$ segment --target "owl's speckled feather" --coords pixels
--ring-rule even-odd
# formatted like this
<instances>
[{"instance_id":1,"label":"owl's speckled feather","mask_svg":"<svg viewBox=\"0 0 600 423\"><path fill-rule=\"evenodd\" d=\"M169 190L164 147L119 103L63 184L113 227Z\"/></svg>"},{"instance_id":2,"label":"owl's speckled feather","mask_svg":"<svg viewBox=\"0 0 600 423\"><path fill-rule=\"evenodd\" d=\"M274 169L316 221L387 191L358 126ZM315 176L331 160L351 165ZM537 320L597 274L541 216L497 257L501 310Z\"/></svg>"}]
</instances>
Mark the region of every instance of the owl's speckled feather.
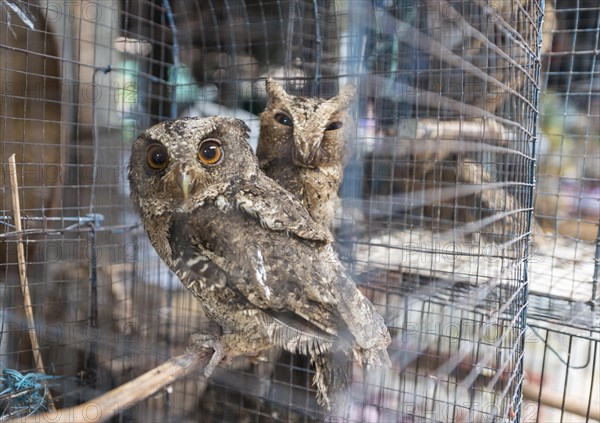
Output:
<instances>
[{"instance_id":1,"label":"owl's speckled feather","mask_svg":"<svg viewBox=\"0 0 600 423\"><path fill-rule=\"evenodd\" d=\"M322 99L289 95L277 81L269 79L266 83L269 102L265 110L260 116L260 131L257 152L261 168L266 174L300 199L314 220L328 230L339 204L338 192L343 178L343 172L348 156L346 141L351 126L351 120L347 109L357 90L351 85L346 85L337 96L327 100Z\"/></svg>"},{"instance_id":2,"label":"owl's speckled feather","mask_svg":"<svg viewBox=\"0 0 600 423\"><path fill-rule=\"evenodd\" d=\"M299 202L288 192L262 173L247 141L247 127L239 120L223 117L187 118L161 123L145 131L133 144L129 175L132 201L141 218L151 242L161 257L205 307L207 314L224 329L219 343L227 356L255 355L275 345L292 352L308 353L316 366L315 380L321 402L328 404L333 387L326 386L327 374L332 371L321 357L340 350L352 354L363 364L390 365L387 350L390 340L386 326L369 301L363 297L343 268L331 246L329 233L314 222ZM222 157L214 164L201 164L199 153L210 143L220 146ZM215 363L222 357L215 349Z\"/></svg>"}]
</instances>

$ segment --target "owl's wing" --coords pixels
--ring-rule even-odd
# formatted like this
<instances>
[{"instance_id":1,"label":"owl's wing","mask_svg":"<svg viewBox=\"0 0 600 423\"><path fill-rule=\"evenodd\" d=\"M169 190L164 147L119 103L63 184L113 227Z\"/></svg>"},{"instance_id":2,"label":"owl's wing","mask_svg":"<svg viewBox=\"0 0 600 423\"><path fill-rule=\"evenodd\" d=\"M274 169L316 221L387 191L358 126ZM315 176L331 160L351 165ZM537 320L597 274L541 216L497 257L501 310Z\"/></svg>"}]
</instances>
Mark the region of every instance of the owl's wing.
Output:
<instances>
[{"instance_id":1,"label":"owl's wing","mask_svg":"<svg viewBox=\"0 0 600 423\"><path fill-rule=\"evenodd\" d=\"M336 256L331 246L325 244L318 225L310 226L311 220L294 206L298 202L274 198L258 184L253 188L241 184L234 191L205 202L198 209L183 213L175 213L171 235L171 248L193 273L202 276L210 267L206 261L207 257L226 274L226 288L213 285L211 289L227 289L236 293L240 300L249 303L278 322L277 328L290 328L284 336L275 334L273 338L282 337L282 344L293 338L296 346L314 345L316 332L322 336L333 335L352 342L352 337L358 344L358 353L365 361L374 363L384 361L375 358L381 356L386 357L385 348L389 342L389 335L381 318L370 303L362 296ZM365 355L371 348L373 356ZM319 346L328 341L317 341Z\"/></svg>"},{"instance_id":2,"label":"owl's wing","mask_svg":"<svg viewBox=\"0 0 600 423\"><path fill-rule=\"evenodd\" d=\"M332 253L330 246L320 247L324 240L316 224L311 229L308 218L292 206L286 207L281 200L275 210L267 210L263 199L256 199L256 190L239 189L239 193L244 205L233 208L232 200L207 201L195 210L174 213L169 239L175 260L197 279L206 281L204 286L208 289L223 289L222 283L209 283L217 266L226 276L226 288L238 293L241 301L246 301L290 326L305 327L312 331L316 328L328 334L336 334L340 323L340 313L337 309L338 305L336 278L334 270L323 263L327 255ZM291 231L298 236L289 236Z\"/></svg>"},{"instance_id":3,"label":"owl's wing","mask_svg":"<svg viewBox=\"0 0 600 423\"><path fill-rule=\"evenodd\" d=\"M283 231L303 239L327 243L332 241L331 237L319 224L315 223L301 203L289 192L284 189L274 181L260 174L254 184L243 184L234 194L236 204L241 210L258 219L263 226L274 231Z\"/></svg>"},{"instance_id":4,"label":"owl's wing","mask_svg":"<svg viewBox=\"0 0 600 423\"><path fill-rule=\"evenodd\" d=\"M277 157L261 160L260 161L260 168L266 176L270 178L293 195L301 202L304 195L304 184L303 177L299 168L289 159L285 157L283 158Z\"/></svg>"}]
</instances>

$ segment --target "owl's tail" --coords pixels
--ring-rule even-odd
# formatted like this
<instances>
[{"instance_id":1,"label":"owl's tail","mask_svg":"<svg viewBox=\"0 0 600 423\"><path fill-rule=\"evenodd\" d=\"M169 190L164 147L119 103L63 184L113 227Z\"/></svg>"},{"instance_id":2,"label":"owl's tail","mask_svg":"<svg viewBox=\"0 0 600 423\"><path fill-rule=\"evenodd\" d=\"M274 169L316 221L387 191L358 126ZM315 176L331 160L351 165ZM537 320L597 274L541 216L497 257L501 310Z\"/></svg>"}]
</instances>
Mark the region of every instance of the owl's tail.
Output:
<instances>
[{"instance_id":1,"label":"owl's tail","mask_svg":"<svg viewBox=\"0 0 600 423\"><path fill-rule=\"evenodd\" d=\"M383 319L369 300L362 295L353 281L340 264L339 275L338 279L340 296L340 314L345 323L351 336L354 340L353 345L354 354L361 363L391 367L391 362L386 349L391 342L391 337Z\"/></svg>"},{"instance_id":2,"label":"owl's tail","mask_svg":"<svg viewBox=\"0 0 600 423\"><path fill-rule=\"evenodd\" d=\"M332 411L336 408L335 399L335 393L348 387L350 383L350 373L351 359L345 351L339 350L320 354L311 355L311 361L315 367L315 374L313 379L313 383L317 389L317 400L320 405Z\"/></svg>"}]
</instances>

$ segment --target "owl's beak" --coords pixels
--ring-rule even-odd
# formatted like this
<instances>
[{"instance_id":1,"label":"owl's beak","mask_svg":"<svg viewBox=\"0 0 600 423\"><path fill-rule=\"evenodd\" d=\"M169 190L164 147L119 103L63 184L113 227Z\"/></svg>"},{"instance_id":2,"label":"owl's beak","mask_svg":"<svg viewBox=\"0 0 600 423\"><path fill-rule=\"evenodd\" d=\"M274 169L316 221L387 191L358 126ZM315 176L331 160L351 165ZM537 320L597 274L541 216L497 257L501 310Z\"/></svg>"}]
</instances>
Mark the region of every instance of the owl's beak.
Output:
<instances>
[{"instance_id":1,"label":"owl's beak","mask_svg":"<svg viewBox=\"0 0 600 423\"><path fill-rule=\"evenodd\" d=\"M314 168L317 164L317 153L319 149L320 139L315 142L312 140L299 138L295 138L294 140L293 159L296 164L305 167Z\"/></svg>"},{"instance_id":2,"label":"owl's beak","mask_svg":"<svg viewBox=\"0 0 600 423\"><path fill-rule=\"evenodd\" d=\"M181 171L183 172L177 174L176 178L176 182L180 189L183 194L184 199L187 199L189 196L190 187L191 183L191 177L187 171Z\"/></svg>"}]
</instances>

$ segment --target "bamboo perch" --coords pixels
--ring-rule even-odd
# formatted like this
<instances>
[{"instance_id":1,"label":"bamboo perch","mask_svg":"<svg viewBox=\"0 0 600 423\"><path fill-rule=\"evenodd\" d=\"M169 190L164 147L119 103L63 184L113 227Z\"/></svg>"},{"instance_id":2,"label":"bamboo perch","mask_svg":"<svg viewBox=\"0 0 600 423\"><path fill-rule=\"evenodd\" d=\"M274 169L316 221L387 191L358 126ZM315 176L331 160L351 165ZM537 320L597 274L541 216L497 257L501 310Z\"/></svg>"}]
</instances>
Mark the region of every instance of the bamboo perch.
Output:
<instances>
[{"instance_id":1,"label":"bamboo perch","mask_svg":"<svg viewBox=\"0 0 600 423\"><path fill-rule=\"evenodd\" d=\"M564 395L560 393L548 391L540 388L540 386L534 383L525 381L523 384L523 399L557 409L593 420L600 420L600 407L596 401L592 401L590 405L586 400L578 398L572 395Z\"/></svg>"},{"instance_id":2,"label":"bamboo perch","mask_svg":"<svg viewBox=\"0 0 600 423\"><path fill-rule=\"evenodd\" d=\"M31 423L50 422L55 423L78 422L104 422L151 396L161 389L165 388L200 367L205 367L213 353L212 349L201 349L191 346L185 354L172 358L163 364L124 384L98 397L78 406L12 420L15 423ZM204 377L202 374L197 377Z\"/></svg>"},{"instance_id":3,"label":"bamboo perch","mask_svg":"<svg viewBox=\"0 0 600 423\"><path fill-rule=\"evenodd\" d=\"M12 200L15 222L15 227L17 234L17 251L19 275L23 298L29 336L32 348L32 352L37 372L45 375L45 370L41 354L35 327L35 323L27 276L24 246L21 221L20 204L18 192L18 181L15 154L9 156L9 173L11 188ZM49 390L47 396L50 410L56 410Z\"/></svg>"}]
</instances>

